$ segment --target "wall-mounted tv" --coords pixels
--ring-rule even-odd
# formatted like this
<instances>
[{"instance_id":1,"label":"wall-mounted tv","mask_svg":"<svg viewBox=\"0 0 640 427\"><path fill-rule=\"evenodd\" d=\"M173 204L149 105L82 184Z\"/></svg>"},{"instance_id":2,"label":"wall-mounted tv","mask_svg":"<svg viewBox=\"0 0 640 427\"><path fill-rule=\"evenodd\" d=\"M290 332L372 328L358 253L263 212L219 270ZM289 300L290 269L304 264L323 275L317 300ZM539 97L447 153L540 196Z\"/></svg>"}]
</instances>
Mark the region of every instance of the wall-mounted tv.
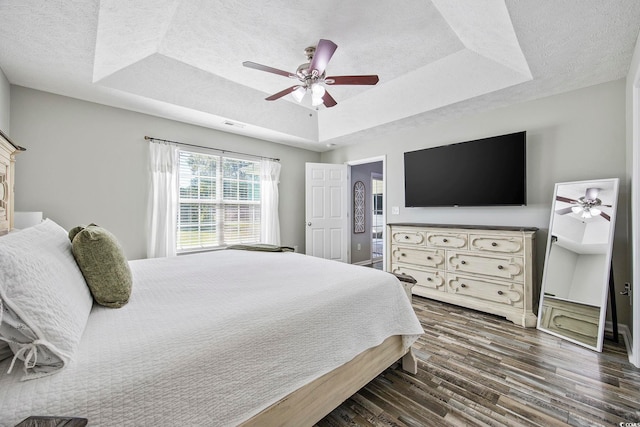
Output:
<instances>
[{"instance_id":1,"label":"wall-mounted tv","mask_svg":"<svg viewBox=\"0 0 640 427\"><path fill-rule=\"evenodd\" d=\"M526 205L526 131L408 152L404 152L405 194L405 207L465 206L503 206Z\"/></svg>"}]
</instances>

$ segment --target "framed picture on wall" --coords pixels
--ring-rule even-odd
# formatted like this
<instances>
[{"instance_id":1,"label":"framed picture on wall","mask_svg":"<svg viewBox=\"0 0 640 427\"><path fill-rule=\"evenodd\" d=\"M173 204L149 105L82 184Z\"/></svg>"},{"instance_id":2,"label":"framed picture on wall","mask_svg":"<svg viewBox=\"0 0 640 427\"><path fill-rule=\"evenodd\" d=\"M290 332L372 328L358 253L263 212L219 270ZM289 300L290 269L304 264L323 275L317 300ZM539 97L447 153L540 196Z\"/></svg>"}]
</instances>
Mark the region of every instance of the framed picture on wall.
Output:
<instances>
[{"instance_id":1,"label":"framed picture on wall","mask_svg":"<svg viewBox=\"0 0 640 427\"><path fill-rule=\"evenodd\" d=\"M354 220L353 227L353 233L365 233L365 186L362 181L358 181L354 184L353 195L353 206L354 210L353 215Z\"/></svg>"}]
</instances>

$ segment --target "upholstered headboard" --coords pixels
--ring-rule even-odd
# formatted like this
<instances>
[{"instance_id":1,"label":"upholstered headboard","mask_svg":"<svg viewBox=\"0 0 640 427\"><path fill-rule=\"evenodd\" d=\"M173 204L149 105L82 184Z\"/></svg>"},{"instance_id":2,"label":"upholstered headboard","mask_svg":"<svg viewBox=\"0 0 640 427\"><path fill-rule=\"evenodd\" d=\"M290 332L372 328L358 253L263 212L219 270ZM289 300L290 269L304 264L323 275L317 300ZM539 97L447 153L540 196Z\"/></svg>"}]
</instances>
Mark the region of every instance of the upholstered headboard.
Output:
<instances>
[{"instance_id":1,"label":"upholstered headboard","mask_svg":"<svg viewBox=\"0 0 640 427\"><path fill-rule=\"evenodd\" d=\"M21 151L25 151L25 149L14 144L7 135L0 130L0 235L5 234L13 228L14 196L13 198L14 178L14 174L15 154Z\"/></svg>"}]
</instances>

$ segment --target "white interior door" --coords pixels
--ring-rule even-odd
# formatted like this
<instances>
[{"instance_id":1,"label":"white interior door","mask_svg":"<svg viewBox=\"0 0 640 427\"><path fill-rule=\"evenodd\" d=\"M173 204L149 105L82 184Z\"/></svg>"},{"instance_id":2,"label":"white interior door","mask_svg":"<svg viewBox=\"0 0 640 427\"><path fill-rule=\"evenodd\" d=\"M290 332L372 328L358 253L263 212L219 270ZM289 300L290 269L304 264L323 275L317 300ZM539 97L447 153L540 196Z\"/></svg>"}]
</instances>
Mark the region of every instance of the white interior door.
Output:
<instances>
[{"instance_id":1,"label":"white interior door","mask_svg":"<svg viewBox=\"0 0 640 427\"><path fill-rule=\"evenodd\" d=\"M348 242L349 224L347 195L348 183L348 165L317 163L306 163L306 231L305 235L306 245L306 254L310 255L344 262L348 262Z\"/></svg>"}]
</instances>

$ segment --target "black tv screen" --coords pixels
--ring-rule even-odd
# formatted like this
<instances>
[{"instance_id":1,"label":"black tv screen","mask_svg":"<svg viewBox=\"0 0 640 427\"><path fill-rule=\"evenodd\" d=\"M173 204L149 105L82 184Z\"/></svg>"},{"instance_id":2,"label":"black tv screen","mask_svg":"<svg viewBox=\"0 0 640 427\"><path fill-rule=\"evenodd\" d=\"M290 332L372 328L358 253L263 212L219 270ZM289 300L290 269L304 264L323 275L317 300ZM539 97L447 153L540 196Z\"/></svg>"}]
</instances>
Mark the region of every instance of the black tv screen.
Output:
<instances>
[{"instance_id":1,"label":"black tv screen","mask_svg":"<svg viewBox=\"0 0 640 427\"><path fill-rule=\"evenodd\" d=\"M453 144L404 153L405 191L405 207L463 206L497 206L526 205L526 131Z\"/></svg>"}]
</instances>

